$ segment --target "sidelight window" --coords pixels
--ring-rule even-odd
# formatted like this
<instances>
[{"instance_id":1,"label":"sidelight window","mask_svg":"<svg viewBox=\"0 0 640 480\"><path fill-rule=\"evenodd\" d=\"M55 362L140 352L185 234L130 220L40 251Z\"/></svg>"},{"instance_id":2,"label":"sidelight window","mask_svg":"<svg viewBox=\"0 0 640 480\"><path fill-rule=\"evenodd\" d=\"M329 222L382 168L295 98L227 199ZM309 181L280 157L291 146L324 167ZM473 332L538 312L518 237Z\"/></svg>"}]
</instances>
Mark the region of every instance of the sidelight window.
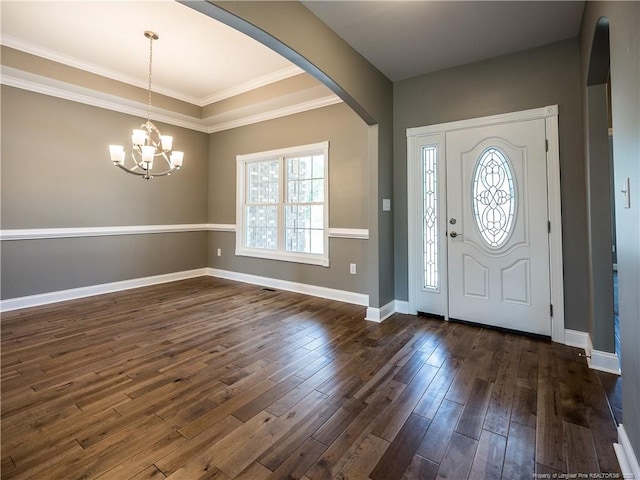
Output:
<instances>
[{"instance_id":1,"label":"sidelight window","mask_svg":"<svg viewBox=\"0 0 640 480\"><path fill-rule=\"evenodd\" d=\"M438 235L437 212L438 205L437 190L437 146L432 145L422 147L421 157L422 183L422 210L423 214L422 223L422 230L423 274L423 287L429 289L438 289Z\"/></svg>"}]
</instances>

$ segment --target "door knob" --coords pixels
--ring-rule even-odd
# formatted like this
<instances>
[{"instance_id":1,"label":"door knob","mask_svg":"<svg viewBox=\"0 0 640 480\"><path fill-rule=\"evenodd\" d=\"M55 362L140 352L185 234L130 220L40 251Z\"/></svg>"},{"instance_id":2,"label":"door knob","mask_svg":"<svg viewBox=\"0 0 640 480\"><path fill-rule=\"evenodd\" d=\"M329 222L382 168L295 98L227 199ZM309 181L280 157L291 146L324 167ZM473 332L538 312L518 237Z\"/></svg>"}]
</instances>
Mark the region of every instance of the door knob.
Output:
<instances>
[{"instance_id":1,"label":"door knob","mask_svg":"<svg viewBox=\"0 0 640 480\"><path fill-rule=\"evenodd\" d=\"M450 234L449 234L451 238L455 238L460 235L457 232L453 231L451 231Z\"/></svg>"}]
</instances>

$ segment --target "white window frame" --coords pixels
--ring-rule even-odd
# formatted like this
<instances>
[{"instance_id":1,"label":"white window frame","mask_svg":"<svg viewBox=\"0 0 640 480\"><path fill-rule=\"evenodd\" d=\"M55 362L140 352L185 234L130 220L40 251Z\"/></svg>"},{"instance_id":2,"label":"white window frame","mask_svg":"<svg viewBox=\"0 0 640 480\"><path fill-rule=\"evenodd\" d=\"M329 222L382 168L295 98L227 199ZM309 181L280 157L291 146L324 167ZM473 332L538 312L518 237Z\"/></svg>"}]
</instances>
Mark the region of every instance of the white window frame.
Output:
<instances>
[{"instance_id":1,"label":"white window frame","mask_svg":"<svg viewBox=\"0 0 640 480\"><path fill-rule=\"evenodd\" d=\"M329 267L329 141L317 143L291 147L236 156L237 169L236 184L236 255L316 265ZM320 153L324 155L323 245L323 254L292 252L286 250L285 241L285 204L286 184L286 158ZM278 160L280 167L278 200L277 249L250 248L246 246L246 220L247 166L252 163L269 161Z\"/></svg>"}]
</instances>

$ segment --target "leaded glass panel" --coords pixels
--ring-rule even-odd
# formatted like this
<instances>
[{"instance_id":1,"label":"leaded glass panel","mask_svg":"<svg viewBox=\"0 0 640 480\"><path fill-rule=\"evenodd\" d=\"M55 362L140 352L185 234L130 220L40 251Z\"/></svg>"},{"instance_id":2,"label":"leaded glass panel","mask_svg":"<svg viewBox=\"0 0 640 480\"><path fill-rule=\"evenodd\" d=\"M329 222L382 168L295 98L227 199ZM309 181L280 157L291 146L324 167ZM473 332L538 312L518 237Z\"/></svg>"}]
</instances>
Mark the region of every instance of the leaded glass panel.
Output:
<instances>
[{"instance_id":1,"label":"leaded glass panel","mask_svg":"<svg viewBox=\"0 0 640 480\"><path fill-rule=\"evenodd\" d=\"M489 247L499 248L507 241L512 231L516 206L515 186L512 171L505 154L496 147L489 147L481 154L476 164L472 182L472 209L476 225L483 239Z\"/></svg>"},{"instance_id":2,"label":"leaded glass panel","mask_svg":"<svg viewBox=\"0 0 640 480\"><path fill-rule=\"evenodd\" d=\"M423 216L422 227L423 277L422 282L424 288L434 289L438 288L438 221L437 209L438 205L437 186L437 146L434 145L430 146L426 146L422 148L422 210Z\"/></svg>"}]
</instances>

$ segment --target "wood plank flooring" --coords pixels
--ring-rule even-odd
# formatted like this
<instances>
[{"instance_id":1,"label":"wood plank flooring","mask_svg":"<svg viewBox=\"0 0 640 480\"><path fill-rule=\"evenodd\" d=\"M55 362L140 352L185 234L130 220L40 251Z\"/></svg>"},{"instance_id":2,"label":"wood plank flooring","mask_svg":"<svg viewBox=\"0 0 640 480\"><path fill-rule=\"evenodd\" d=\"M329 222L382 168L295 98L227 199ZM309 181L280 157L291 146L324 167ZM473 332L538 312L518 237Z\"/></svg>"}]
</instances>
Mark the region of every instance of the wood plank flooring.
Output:
<instances>
[{"instance_id":1,"label":"wood plank flooring","mask_svg":"<svg viewBox=\"0 0 640 480\"><path fill-rule=\"evenodd\" d=\"M536 473L620 473L612 445L618 438L600 375L588 369L578 350L543 340L424 317L395 315L380 325L364 321L364 307L205 277L7 313L2 315L1 479L199 480L210 479L398 480L403 479L532 479Z\"/></svg>"}]
</instances>

